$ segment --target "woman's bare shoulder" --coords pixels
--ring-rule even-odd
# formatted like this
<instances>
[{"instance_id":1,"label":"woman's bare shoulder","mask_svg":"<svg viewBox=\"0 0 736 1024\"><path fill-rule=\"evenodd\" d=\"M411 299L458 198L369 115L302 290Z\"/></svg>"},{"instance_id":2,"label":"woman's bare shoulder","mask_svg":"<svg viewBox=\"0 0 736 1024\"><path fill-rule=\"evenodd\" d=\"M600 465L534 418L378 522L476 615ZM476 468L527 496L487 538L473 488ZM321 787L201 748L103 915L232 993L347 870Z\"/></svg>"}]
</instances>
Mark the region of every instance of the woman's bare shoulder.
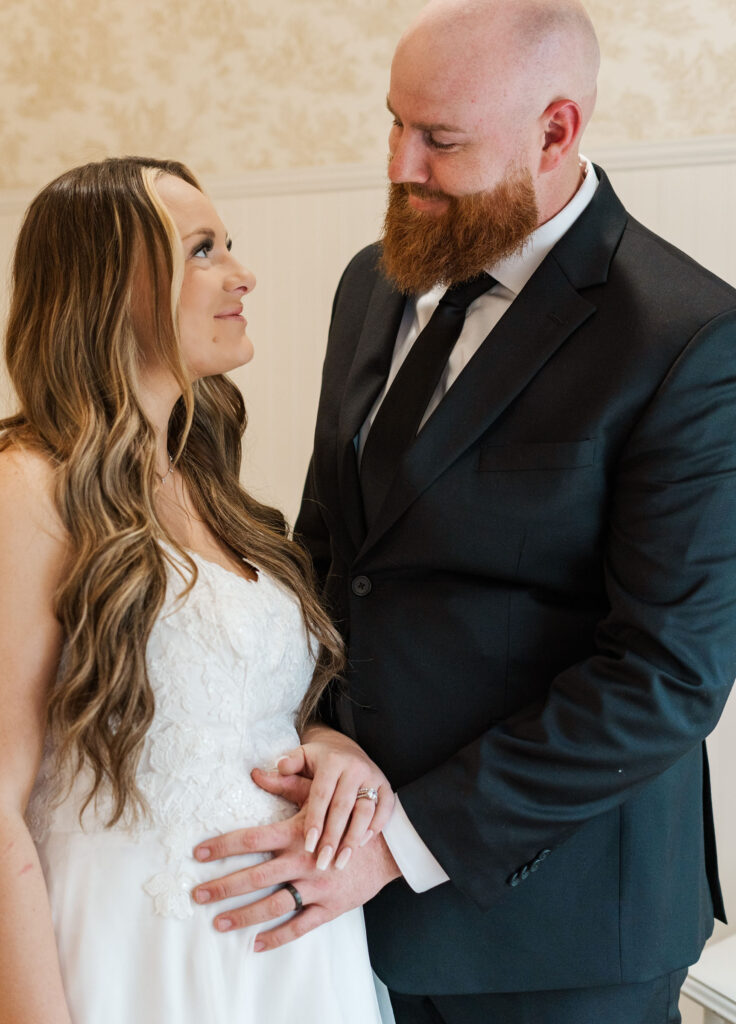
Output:
<instances>
[{"instance_id":1,"label":"woman's bare shoulder","mask_svg":"<svg viewBox=\"0 0 736 1024\"><path fill-rule=\"evenodd\" d=\"M11 445L0 452L0 531L7 530L17 538L24 537L29 540L41 533L58 542L65 543L66 533L57 511L54 496L57 470L51 460L41 452L25 446Z\"/></svg>"}]
</instances>

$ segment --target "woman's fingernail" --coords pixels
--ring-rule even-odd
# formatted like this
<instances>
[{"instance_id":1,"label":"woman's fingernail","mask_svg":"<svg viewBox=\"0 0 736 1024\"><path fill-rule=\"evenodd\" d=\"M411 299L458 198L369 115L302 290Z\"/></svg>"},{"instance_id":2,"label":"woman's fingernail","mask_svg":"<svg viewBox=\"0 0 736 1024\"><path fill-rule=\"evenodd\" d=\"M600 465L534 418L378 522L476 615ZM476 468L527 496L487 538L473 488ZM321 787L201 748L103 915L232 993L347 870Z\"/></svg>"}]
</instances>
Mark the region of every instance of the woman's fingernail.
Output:
<instances>
[{"instance_id":1,"label":"woman's fingernail","mask_svg":"<svg viewBox=\"0 0 736 1024\"><path fill-rule=\"evenodd\" d=\"M196 890L194 896L196 902L201 904L209 902L211 895L209 891L205 890Z\"/></svg>"},{"instance_id":2,"label":"woman's fingernail","mask_svg":"<svg viewBox=\"0 0 736 1024\"><path fill-rule=\"evenodd\" d=\"M285 760L288 760L291 755L290 754L286 754L281 756L275 762L277 770L281 762Z\"/></svg>"},{"instance_id":3,"label":"woman's fingernail","mask_svg":"<svg viewBox=\"0 0 736 1024\"><path fill-rule=\"evenodd\" d=\"M264 942L260 941L256 941L254 944L254 951L259 952L263 951L266 947Z\"/></svg>"},{"instance_id":4,"label":"woman's fingernail","mask_svg":"<svg viewBox=\"0 0 736 1024\"><path fill-rule=\"evenodd\" d=\"M210 849L206 847L202 847L195 850L195 857L199 860L205 860L209 859L211 853Z\"/></svg>"},{"instance_id":5,"label":"woman's fingernail","mask_svg":"<svg viewBox=\"0 0 736 1024\"><path fill-rule=\"evenodd\" d=\"M345 847L339 854L335 862L335 867L339 870L343 870L350 859L353 850L349 847Z\"/></svg>"},{"instance_id":6,"label":"woman's fingernail","mask_svg":"<svg viewBox=\"0 0 736 1024\"><path fill-rule=\"evenodd\" d=\"M228 930L232 927L233 923L231 919L226 918L216 919L215 926L219 931L223 932Z\"/></svg>"},{"instance_id":7,"label":"woman's fingernail","mask_svg":"<svg viewBox=\"0 0 736 1024\"><path fill-rule=\"evenodd\" d=\"M360 842L360 848L364 847L373 838L374 834L372 830L368 830Z\"/></svg>"},{"instance_id":8,"label":"woman's fingernail","mask_svg":"<svg viewBox=\"0 0 736 1024\"><path fill-rule=\"evenodd\" d=\"M317 869L322 871L326 870L333 856L333 848L330 846L324 846L321 850L318 856L316 864Z\"/></svg>"},{"instance_id":9,"label":"woman's fingernail","mask_svg":"<svg viewBox=\"0 0 736 1024\"><path fill-rule=\"evenodd\" d=\"M308 832L305 841L304 848L306 853L313 853L316 849L320 834L318 829L313 827Z\"/></svg>"}]
</instances>

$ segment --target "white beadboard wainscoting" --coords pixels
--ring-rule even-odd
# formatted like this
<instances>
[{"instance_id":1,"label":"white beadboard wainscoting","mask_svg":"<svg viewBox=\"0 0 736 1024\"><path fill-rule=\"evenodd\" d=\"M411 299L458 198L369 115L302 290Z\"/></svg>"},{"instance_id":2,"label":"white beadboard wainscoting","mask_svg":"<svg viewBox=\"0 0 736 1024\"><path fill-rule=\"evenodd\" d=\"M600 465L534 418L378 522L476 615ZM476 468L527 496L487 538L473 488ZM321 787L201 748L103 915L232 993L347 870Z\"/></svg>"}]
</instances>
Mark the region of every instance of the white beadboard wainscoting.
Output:
<instances>
[{"instance_id":1,"label":"white beadboard wainscoting","mask_svg":"<svg viewBox=\"0 0 736 1024\"><path fill-rule=\"evenodd\" d=\"M311 447L323 354L333 294L342 269L353 253L379 235L386 193L383 167L349 165L292 171L262 172L204 181L233 236L236 255L255 272L259 284L245 304L256 354L252 363L234 374L245 395L250 419L246 442L245 479L256 494L281 506L293 520ZM588 153L608 172L624 203L636 217L736 286L736 135L727 137L611 148ZM23 211L32 195L31 191L0 192L0 269L6 270ZM7 387L0 379L0 410L8 407ZM8 290L0 292L0 317L4 314Z\"/></svg>"},{"instance_id":2,"label":"white beadboard wainscoting","mask_svg":"<svg viewBox=\"0 0 736 1024\"><path fill-rule=\"evenodd\" d=\"M383 167L377 166L340 166L251 174L205 181L232 236L237 257L255 272L259 285L245 304L256 355L252 363L234 375L244 392L249 414L243 479L256 495L282 507L293 522L311 447L323 355L333 293L343 267L354 252L378 236L386 194ZM587 155L606 169L624 203L635 217L736 286L736 135L732 136L589 150ZM736 921L736 822L728 783L736 776L736 701L734 697L710 743L720 858L727 905ZM32 192L0 192L0 266L5 274L20 220ZM702 1024L702 1010L683 998L684 1024ZM8 412L12 405L5 379L0 374L0 412ZM0 290L0 317L4 317L8 289ZM716 937L721 939L732 930L718 927Z\"/></svg>"}]
</instances>

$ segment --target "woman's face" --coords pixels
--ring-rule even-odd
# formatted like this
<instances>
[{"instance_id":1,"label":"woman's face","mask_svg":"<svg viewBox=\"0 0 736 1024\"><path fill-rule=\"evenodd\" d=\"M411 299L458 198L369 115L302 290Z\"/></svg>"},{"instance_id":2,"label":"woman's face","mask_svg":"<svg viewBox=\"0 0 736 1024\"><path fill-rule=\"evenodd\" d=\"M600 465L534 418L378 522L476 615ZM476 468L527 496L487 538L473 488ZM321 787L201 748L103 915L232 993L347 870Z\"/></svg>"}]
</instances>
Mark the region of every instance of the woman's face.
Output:
<instances>
[{"instance_id":1,"label":"woman's face","mask_svg":"<svg viewBox=\"0 0 736 1024\"><path fill-rule=\"evenodd\" d=\"M179 327L183 359L192 380L229 371L248 362L253 357L253 346L246 332L247 322L243 316L242 300L255 286L255 276L235 259L230 250L231 244L224 227L211 202L203 193L179 178L163 174L156 182L156 187L176 226L182 241L184 260L184 273L179 304Z\"/></svg>"}]
</instances>

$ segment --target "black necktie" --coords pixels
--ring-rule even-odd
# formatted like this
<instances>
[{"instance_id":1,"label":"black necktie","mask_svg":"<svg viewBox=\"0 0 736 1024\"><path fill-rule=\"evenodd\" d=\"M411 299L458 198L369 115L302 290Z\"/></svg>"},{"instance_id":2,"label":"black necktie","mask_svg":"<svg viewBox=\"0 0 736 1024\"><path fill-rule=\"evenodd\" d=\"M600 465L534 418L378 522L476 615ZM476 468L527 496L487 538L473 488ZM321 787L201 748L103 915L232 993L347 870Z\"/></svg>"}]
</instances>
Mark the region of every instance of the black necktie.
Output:
<instances>
[{"instance_id":1,"label":"black necktie","mask_svg":"<svg viewBox=\"0 0 736 1024\"><path fill-rule=\"evenodd\" d=\"M468 306L497 282L489 275L484 274L468 282L450 287L442 298L425 328L418 336L381 404L366 439L360 466L360 478L367 524L371 526L384 500L402 457L416 436L421 422L439 381L452 349L461 332Z\"/></svg>"}]
</instances>

